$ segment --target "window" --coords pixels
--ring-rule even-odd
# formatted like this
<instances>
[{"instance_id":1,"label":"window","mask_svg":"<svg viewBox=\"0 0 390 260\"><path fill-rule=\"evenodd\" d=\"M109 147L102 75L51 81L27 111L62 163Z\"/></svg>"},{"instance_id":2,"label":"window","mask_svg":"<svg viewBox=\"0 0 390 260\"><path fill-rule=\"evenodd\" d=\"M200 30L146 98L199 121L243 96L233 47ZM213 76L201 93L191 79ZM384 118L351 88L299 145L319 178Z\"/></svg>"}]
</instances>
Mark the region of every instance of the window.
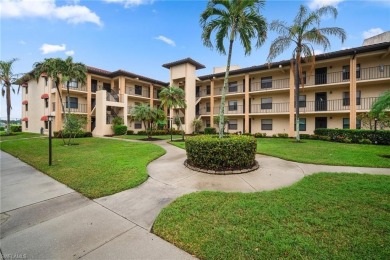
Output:
<instances>
[{"instance_id":1,"label":"window","mask_svg":"<svg viewBox=\"0 0 390 260\"><path fill-rule=\"evenodd\" d=\"M356 78L360 78L360 73L361 69L360 64L357 64L356 69Z\"/></svg>"},{"instance_id":2,"label":"window","mask_svg":"<svg viewBox=\"0 0 390 260\"><path fill-rule=\"evenodd\" d=\"M26 104L25 107L25 111L28 111L28 104Z\"/></svg>"},{"instance_id":3,"label":"window","mask_svg":"<svg viewBox=\"0 0 390 260\"><path fill-rule=\"evenodd\" d=\"M306 131L306 118L299 118L299 131ZM296 120L294 120L294 130L296 130Z\"/></svg>"},{"instance_id":4,"label":"window","mask_svg":"<svg viewBox=\"0 0 390 260\"><path fill-rule=\"evenodd\" d=\"M306 84L306 71L304 71L302 72L303 84Z\"/></svg>"},{"instance_id":5,"label":"window","mask_svg":"<svg viewBox=\"0 0 390 260\"><path fill-rule=\"evenodd\" d=\"M47 129L48 129L48 121L44 121L44 128Z\"/></svg>"},{"instance_id":6,"label":"window","mask_svg":"<svg viewBox=\"0 0 390 260\"><path fill-rule=\"evenodd\" d=\"M237 81L233 82L229 82L228 91L229 92L237 92L238 88Z\"/></svg>"},{"instance_id":7,"label":"window","mask_svg":"<svg viewBox=\"0 0 390 260\"><path fill-rule=\"evenodd\" d=\"M356 94L356 105L361 105L361 91L357 91Z\"/></svg>"},{"instance_id":8,"label":"window","mask_svg":"<svg viewBox=\"0 0 390 260\"><path fill-rule=\"evenodd\" d=\"M28 128L28 121L25 121L25 128Z\"/></svg>"},{"instance_id":9,"label":"window","mask_svg":"<svg viewBox=\"0 0 390 260\"><path fill-rule=\"evenodd\" d=\"M342 79L345 80L349 80L350 78L350 66L348 65L346 65L342 67Z\"/></svg>"},{"instance_id":10,"label":"window","mask_svg":"<svg viewBox=\"0 0 390 260\"><path fill-rule=\"evenodd\" d=\"M135 121L134 124L134 128L137 129L141 129L142 127L142 122L140 121Z\"/></svg>"},{"instance_id":11,"label":"window","mask_svg":"<svg viewBox=\"0 0 390 260\"><path fill-rule=\"evenodd\" d=\"M237 120L235 119L233 120L232 118L230 121L229 119L228 125L228 129L231 130L236 130L238 129L237 124Z\"/></svg>"},{"instance_id":12,"label":"window","mask_svg":"<svg viewBox=\"0 0 390 260\"><path fill-rule=\"evenodd\" d=\"M349 129L350 127L350 119L348 118L343 118L343 129Z\"/></svg>"},{"instance_id":13,"label":"window","mask_svg":"<svg viewBox=\"0 0 390 260\"><path fill-rule=\"evenodd\" d=\"M206 127L210 127L210 120L206 120Z\"/></svg>"},{"instance_id":14,"label":"window","mask_svg":"<svg viewBox=\"0 0 390 260\"><path fill-rule=\"evenodd\" d=\"M299 95L299 107L306 107L306 95Z\"/></svg>"},{"instance_id":15,"label":"window","mask_svg":"<svg viewBox=\"0 0 390 260\"><path fill-rule=\"evenodd\" d=\"M343 92L343 106L349 106L350 104L350 97L349 92Z\"/></svg>"},{"instance_id":16,"label":"window","mask_svg":"<svg viewBox=\"0 0 390 260\"><path fill-rule=\"evenodd\" d=\"M208 101L206 104L206 112L210 112L210 104Z\"/></svg>"},{"instance_id":17,"label":"window","mask_svg":"<svg viewBox=\"0 0 390 260\"><path fill-rule=\"evenodd\" d=\"M48 99L44 99L45 104L45 108L48 108L49 104Z\"/></svg>"},{"instance_id":18,"label":"window","mask_svg":"<svg viewBox=\"0 0 390 260\"><path fill-rule=\"evenodd\" d=\"M142 95L142 86L136 85L135 86L135 94L138 95Z\"/></svg>"},{"instance_id":19,"label":"window","mask_svg":"<svg viewBox=\"0 0 390 260\"><path fill-rule=\"evenodd\" d=\"M261 122L261 130L272 130L272 119L262 119Z\"/></svg>"},{"instance_id":20,"label":"window","mask_svg":"<svg viewBox=\"0 0 390 260\"><path fill-rule=\"evenodd\" d=\"M69 97L70 108L74 108L77 109L78 107L78 98L74 97ZM66 104L66 108L68 108L68 103L67 101ZM66 100L68 101L68 99Z\"/></svg>"},{"instance_id":21,"label":"window","mask_svg":"<svg viewBox=\"0 0 390 260\"><path fill-rule=\"evenodd\" d=\"M272 98L261 98L261 109L272 109Z\"/></svg>"},{"instance_id":22,"label":"window","mask_svg":"<svg viewBox=\"0 0 390 260\"><path fill-rule=\"evenodd\" d=\"M78 82L77 81L73 79L74 80L69 81L69 87L72 88L78 88Z\"/></svg>"},{"instance_id":23,"label":"window","mask_svg":"<svg viewBox=\"0 0 390 260\"><path fill-rule=\"evenodd\" d=\"M261 89L272 88L272 76L268 77L262 77L261 80Z\"/></svg>"},{"instance_id":24,"label":"window","mask_svg":"<svg viewBox=\"0 0 390 260\"><path fill-rule=\"evenodd\" d=\"M237 111L238 107L237 109L237 101L229 101L228 104L228 111Z\"/></svg>"},{"instance_id":25,"label":"window","mask_svg":"<svg viewBox=\"0 0 390 260\"><path fill-rule=\"evenodd\" d=\"M209 95L211 94L211 90L210 85L207 85L206 88L206 94Z\"/></svg>"}]
</instances>

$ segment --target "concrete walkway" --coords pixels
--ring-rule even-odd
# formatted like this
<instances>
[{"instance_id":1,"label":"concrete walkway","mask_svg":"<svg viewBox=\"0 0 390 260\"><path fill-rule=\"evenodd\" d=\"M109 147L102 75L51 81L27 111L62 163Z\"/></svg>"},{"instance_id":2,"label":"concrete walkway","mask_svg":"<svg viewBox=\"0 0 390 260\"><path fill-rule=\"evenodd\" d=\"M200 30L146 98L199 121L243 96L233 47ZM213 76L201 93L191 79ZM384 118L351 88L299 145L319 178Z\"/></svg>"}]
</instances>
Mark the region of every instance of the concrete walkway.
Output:
<instances>
[{"instance_id":1,"label":"concrete walkway","mask_svg":"<svg viewBox=\"0 0 390 260\"><path fill-rule=\"evenodd\" d=\"M326 166L296 163L261 155L256 157L260 165L258 170L246 174L225 176L211 175L191 171L183 165L185 158L185 151L163 141L155 142L167 151L165 155L149 164L147 168L150 178L138 187L92 201L5 153L1 152L1 250L3 257L15 254L29 258L50 259L68 258L103 259L190 259L192 256L150 233L154 221L161 209L178 197L195 191L208 190L250 192L275 189L291 185L306 176L320 171L335 172L349 172L379 174L390 174L390 169L373 168Z\"/></svg>"}]
</instances>

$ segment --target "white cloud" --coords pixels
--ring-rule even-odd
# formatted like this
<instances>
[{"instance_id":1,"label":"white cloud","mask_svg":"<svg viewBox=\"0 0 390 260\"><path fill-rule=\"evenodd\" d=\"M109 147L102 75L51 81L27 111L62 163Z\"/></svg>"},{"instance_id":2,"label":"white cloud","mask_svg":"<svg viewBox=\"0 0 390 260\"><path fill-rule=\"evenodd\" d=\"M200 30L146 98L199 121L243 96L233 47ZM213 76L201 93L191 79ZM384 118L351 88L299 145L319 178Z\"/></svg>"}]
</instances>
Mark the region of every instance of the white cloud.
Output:
<instances>
[{"instance_id":1,"label":"white cloud","mask_svg":"<svg viewBox=\"0 0 390 260\"><path fill-rule=\"evenodd\" d=\"M69 23L76 24L80 23L89 22L94 23L100 26L102 25L102 23L99 16L98 16L93 12L85 6L77 5L77 1L73 1L74 4L61 6L57 6L55 0L38 0L34 1L28 0L2 0L0 3L0 16L4 18L14 18L33 17L46 18L48 19L53 18L67 21Z\"/></svg>"},{"instance_id":2,"label":"white cloud","mask_svg":"<svg viewBox=\"0 0 390 260\"><path fill-rule=\"evenodd\" d=\"M322 50L316 49L315 48L314 53L315 55L319 55L324 53Z\"/></svg>"},{"instance_id":3,"label":"white cloud","mask_svg":"<svg viewBox=\"0 0 390 260\"><path fill-rule=\"evenodd\" d=\"M64 51L66 50L66 46L65 44L57 45L53 45L45 43L40 48L42 54L47 54L51 53Z\"/></svg>"},{"instance_id":4,"label":"white cloud","mask_svg":"<svg viewBox=\"0 0 390 260\"><path fill-rule=\"evenodd\" d=\"M337 8L337 6L339 3L345 1L343 0L310 0L308 3L309 8L313 10L315 10L324 6L329 6L327 5L333 6Z\"/></svg>"},{"instance_id":5,"label":"white cloud","mask_svg":"<svg viewBox=\"0 0 390 260\"><path fill-rule=\"evenodd\" d=\"M105 2L110 3L116 3L124 5L125 8L128 8L132 6L137 6L142 5L149 4L153 3L154 0L104 0Z\"/></svg>"},{"instance_id":6,"label":"white cloud","mask_svg":"<svg viewBox=\"0 0 390 260\"><path fill-rule=\"evenodd\" d=\"M75 54L74 50L69 50L71 51L67 51L64 53L68 56L73 56Z\"/></svg>"},{"instance_id":7,"label":"white cloud","mask_svg":"<svg viewBox=\"0 0 390 260\"><path fill-rule=\"evenodd\" d=\"M173 46L174 47L176 46L175 42L172 40L164 36L161 35L157 37L154 39L160 40L168 44L169 45Z\"/></svg>"},{"instance_id":8,"label":"white cloud","mask_svg":"<svg viewBox=\"0 0 390 260\"><path fill-rule=\"evenodd\" d=\"M28 44L23 40L21 40L20 39L19 44L24 45Z\"/></svg>"},{"instance_id":9,"label":"white cloud","mask_svg":"<svg viewBox=\"0 0 390 260\"><path fill-rule=\"evenodd\" d=\"M372 28L367 31L364 31L362 34L363 38L365 39L375 36L384 32L385 31L380 28Z\"/></svg>"}]
</instances>

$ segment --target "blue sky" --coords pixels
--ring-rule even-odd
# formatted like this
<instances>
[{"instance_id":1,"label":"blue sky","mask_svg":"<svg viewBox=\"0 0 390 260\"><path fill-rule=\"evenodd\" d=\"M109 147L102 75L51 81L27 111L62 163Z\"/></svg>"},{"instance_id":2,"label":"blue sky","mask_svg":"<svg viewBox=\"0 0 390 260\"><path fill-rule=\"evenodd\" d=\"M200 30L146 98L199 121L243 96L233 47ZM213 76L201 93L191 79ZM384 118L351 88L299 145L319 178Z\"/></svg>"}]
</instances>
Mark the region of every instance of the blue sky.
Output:
<instances>
[{"instance_id":1,"label":"blue sky","mask_svg":"<svg viewBox=\"0 0 390 260\"><path fill-rule=\"evenodd\" d=\"M146 0L66 0L62 1L50 0L0 0L1 38L1 60L19 59L14 65L14 73L24 73L30 71L34 63L50 57L66 58L69 54L78 62L110 71L121 69L164 81L169 81L169 71L160 65L183 58L190 57L205 65L206 69L198 70L198 75L210 74L214 66L225 66L227 57L202 45L199 18L201 12L205 9L207 2L203 0L184 0L180 1ZM329 19L323 20L321 27L343 27L347 33L347 41L342 45L340 40L331 37L331 51L360 46L365 38L390 30L390 1L386 0L328 0L284 1L268 0L261 12L268 22L278 19L291 23L301 4L313 9L325 4L337 6L339 14L337 20ZM237 41L233 51L232 64L246 67L265 63L271 41L275 38L274 32L268 32L267 40L261 48L253 50L250 56L245 56ZM21 100L20 96L13 96L13 110L10 117L21 117ZM5 99L1 98L1 118L6 117ZM287 59L291 58L291 52L278 56L277 60ZM322 48L315 48L318 53L322 52Z\"/></svg>"}]
</instances>

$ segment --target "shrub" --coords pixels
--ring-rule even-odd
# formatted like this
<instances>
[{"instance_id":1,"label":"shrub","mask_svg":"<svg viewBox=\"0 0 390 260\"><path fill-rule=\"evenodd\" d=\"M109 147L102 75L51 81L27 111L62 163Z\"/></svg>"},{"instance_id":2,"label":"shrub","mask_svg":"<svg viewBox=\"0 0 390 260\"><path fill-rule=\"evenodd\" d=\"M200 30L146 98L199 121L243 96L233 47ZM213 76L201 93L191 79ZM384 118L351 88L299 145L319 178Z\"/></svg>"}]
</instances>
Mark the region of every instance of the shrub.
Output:
<instances>
[{"instance_id":1,"label":"shrub","mask_svg":"<svg viewBox=\"0 0 390 260\"><path fill-rule=\"evenodd\" d=\"M286 133L279 133L276 135L280 138L288 138L288 134Z\"/></svg>"},{"instance_id":2,"label":"shrub","mask_svg":"<svg viewBox=\"0 0 390 260\"><path fill-rule=\"evenodd\" d=\"M368 139L361 139L360 141L359 139L359 143L364 144L372 144L372 142Z\"/></svg>"},{"instance_id":3,"label":"shrub","mask_svg":"<svg viewBox=\"0 0 390 260\"><path fill-rule=\"evenodd\" d=\"M0 131L5 131L5 127L0 127Z\"/></svg>"},{"instance_id":4,"label":"shrub","mask_svg":"<svg viewBox=\"0 0 390 260\"><path fill-rule=\"evenodd\" d=\"M114 126L119 125L123 125L123 119L120 117L117 116L113 118L112 121L112 125Z\"/></svg>"},{"instance_id":5,"label":"shrub","mask_svg":"<svg viewBox=\"0 0 390 260\"><path fill-rule=\"evenodd\" d=\"M312 137L308 134L300 134L300 139L309 139Z\"/></svg>"},{"instance_id":6,"label":"shrub","mask_svg":"<svg viewBox=\"0 0 390 260\"><path fill-rule=\"evenodd\" d=\"M134 130L127 130L127 135L133 135L134 134Z\"/></svg>"},{"instance_id":7,"label":"shrub","mask_svg":"<svg viewBox=\"0 0 390 260\"><path fill-rule=\"evenodd\" d=\"M137 132L137 135L147 135L147 132L145 130L141 130Z\"/></svg>"},{"instance_id":8,"label":"shrub","mask_svg":"<svg viewBox=\"0 0 390 260\"><path fill-rule=\"evenodd\" d=\"M12 133L13 132L22 132L22 126L20 125L11 125L10 129Z\"/></svg>"},{"instance_id":9,"label":"shrub","mask_svg":"<svg viewBox=\"0 0 390 260\"><path fill-rule=\"evenodd\" d=\"M277 134L273 134L272 137L274 138L278 137Z\"/></svg>"},{"instance_id":10,"label":"shrub","mask_svg":"<svg viewBox=\"0 0 390 260\"><path fill-rule=\"evenodd\" d=\"M125 135L127 132L127 126L125 125L113 125L114 135Z\"/></svg>"},{"instance_id":11,"label":"shrub","mask_svg":"<svg viewBox=\"0 0 390 260\"><path fill-rule=\"evenodd\" d=\"M331 141L331 137L327 136L318 136L319 140L327 141Z\"/></svg>"},{"instance_id":12,"label":"shrub","mask_svg":"<svg viewBox=\"0 0 390 260\"><path fill-rule=\"evenodd\" d=\"M188 137L185 142L186 151L188 160L187 161L190 165L204 169L213 170L234 170L248 168L253 166L255 162L255 158L257 142L254 137L241 135L233 135L223 138L219 138L216 136L204 135L200 136Z\"/></svg>"},{"instance_id":13,"label":"shrub","mask_svg":"<svg viewBox=\"0 0 390 260\"><path fill-rule=\"evenodd\" d=\"M61 130L59 131L54 131L53 134L54 138L68 138L70 137L70 133L65 133ZM75 137L74 136L74 134L72 134L72 137L76 138L92 137L92 132L86 132L80 131L82 132L77 133Z\"/></svg>"},{"instance_id":14,"label":"shrub","mask_svg":"<svg viewBox=\"0 0 390 260\"><path fill-rule=\"evenodd\" d=\"M386 145L390 145L390 130L376 130L351 129L316 129L314 132L316 135L327 136L333 141L337 141L341 138L350 138L352 143L359 143L359 141L363 139L367 139L374 143Z\"/></svg>"},{"instance_id":15,"label":"shrub","mask_svg":"<svg viewBox=\"0 0 390 260\"><path fill-rule=\"evenodd\" d=\"M256 138L263 138L267 136L267 134L265 133L255 133L254 136Z\"/></svg>"},{"instance_id":16,"label":"shrub","mask_svg":"<svg viewBox=\"0 0 390 260\"><path fill-rule=\"evenodd\" d=\"M216 129L211 127L207 127L204 129L204 133L207 135L211 135L216 134Z\"/></svg>"}]
</instances>

